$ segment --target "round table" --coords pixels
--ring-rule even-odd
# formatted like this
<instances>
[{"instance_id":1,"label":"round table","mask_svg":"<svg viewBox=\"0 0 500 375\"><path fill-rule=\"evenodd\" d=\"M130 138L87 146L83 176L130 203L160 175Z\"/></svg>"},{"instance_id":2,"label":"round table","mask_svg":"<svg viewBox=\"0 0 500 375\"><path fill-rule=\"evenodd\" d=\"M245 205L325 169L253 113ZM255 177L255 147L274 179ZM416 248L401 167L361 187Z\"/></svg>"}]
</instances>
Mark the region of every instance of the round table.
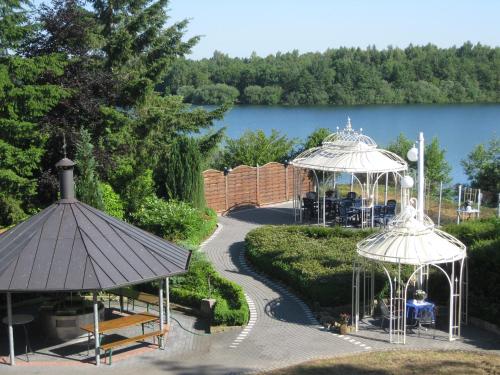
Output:
<instances>
[{"instance_id":1,"label":"round table","mask_svg":"<svg viewBox=\"0 0 500 375\"><path fill-rule=\"evenodd\" d=\"M29 358L28 353L33 351L32 350L30 344L27 330L26 325L30 323L34 320L34 316L29 314L13 314L12 317L12 325L15 326L21 325L23 328L25 336L25 354L28 362L29 362ZM4 317L2 320L2 324L8 325L8 317Z\"/></svg>"}]
</instances>

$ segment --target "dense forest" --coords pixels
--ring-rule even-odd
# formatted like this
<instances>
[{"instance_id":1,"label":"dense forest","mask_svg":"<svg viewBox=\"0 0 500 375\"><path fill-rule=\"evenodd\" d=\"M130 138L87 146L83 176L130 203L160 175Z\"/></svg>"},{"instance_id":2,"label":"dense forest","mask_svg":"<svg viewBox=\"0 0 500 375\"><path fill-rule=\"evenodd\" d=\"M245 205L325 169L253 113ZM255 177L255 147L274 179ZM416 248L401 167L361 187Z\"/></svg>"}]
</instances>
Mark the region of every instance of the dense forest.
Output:
<instances>
[{"instance_id":1,"label":"dense forest","mask_svg":"<svg viewBox=\"0 0 500 375\"><path fill-rule=\"evenodd\" d=\"M346 105L361 104L440 103L500 102L500 49L467 42L460 47L440 48L434 45L418 46L411 45L404 49L390 47L379 51L375 47L330 49L322 53L312 53L300 54L296 51L260 57L254 54L249 58L233 58L216 51L211 58L194 61L183 58L176 61L158 88L165 93L183 95L186 102L198 104L219 104L227 102L246 104L272 105L276 104L295 105L328 104Z\"/></svg>"}]
</instances>

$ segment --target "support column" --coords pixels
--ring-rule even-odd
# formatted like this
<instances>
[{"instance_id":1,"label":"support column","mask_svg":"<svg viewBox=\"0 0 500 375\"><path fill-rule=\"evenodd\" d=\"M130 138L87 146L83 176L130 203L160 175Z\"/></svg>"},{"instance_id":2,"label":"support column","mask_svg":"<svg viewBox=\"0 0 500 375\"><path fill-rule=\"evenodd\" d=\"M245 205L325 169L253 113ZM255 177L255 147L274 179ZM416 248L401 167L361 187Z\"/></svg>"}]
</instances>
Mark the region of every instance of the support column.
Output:
<instances>
[{"instance_id":1,"label":"support column","mask_svg":"<svg viewBox=\"0 0 500 375\"><path fill-rule=\"evenodd\" d=\"M95 290L93 293L93 300L94 322L94 328L95 350L95 356L96 366L100 366L100 344L99 323L99 311L97 297L97 293Z\"/></svg>"},{"instance_id":2,"label":"support column","mask_svg":"<svg viewBox=\"0 0 500 375\"><path fill-rule=\"evenodd\" d=\"M168 277L165 279L166 283L166 322L170 327L170 307L169 288L169 279Z\"/></svg>"},{"instance_id":3,"label":"support column","mask_svg":"<svg viewBox=\"0 0 500 375\"><path fill-rule=\"evenodd\" d=\"M164 313L163 292L163 279L159 279L159 313L160 331L162 331L163 333L164 327ZM162 336L160 336L159 339L159 346L162 350L164 347L164 340Z\"/></svg>"},{"instance_id":4,"label":"support column","mask_svg":"<svg viewBox=\"0 0 500 375\"><path fill-rule=\"evenodd\" d=\"M11 293L8 292L6 296L7 296L7 305L8 327L9 345L10 365L12 366L16 365L15 364L14 339L13 335L12 314L12 308Z\"/></svg>"}]
</instances>

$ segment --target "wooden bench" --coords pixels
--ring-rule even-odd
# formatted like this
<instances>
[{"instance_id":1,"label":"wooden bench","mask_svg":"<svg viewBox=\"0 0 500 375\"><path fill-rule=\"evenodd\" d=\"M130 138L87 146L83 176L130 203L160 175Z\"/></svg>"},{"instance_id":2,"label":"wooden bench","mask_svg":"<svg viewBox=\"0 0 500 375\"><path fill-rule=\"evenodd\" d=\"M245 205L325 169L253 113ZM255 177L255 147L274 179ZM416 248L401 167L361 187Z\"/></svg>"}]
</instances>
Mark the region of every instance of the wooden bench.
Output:
<instances>
[{"instance_id":1,"label":"wooden bench","mask_svg":"<svg viewBox=\"0 0 500 375\"><path fill-rule=\"evenodd\" d=\"M105 357L109 351L109 365L113 364L112 363L112 354L114 348L122 347L132 343L143 341L147 338L152 337L158 339L158 345L160 348L160 337L164 338L167 334L169 330L168 324L161 332L161 330L150 332L144 333L144 334L128 338L118 340L108 343L101 345L100 347L104 352ZM107 356L104 360L106 361Z\"/></svg>"},{"instance_id":2,"label":"wooden bench","mask_svg":"<svg viewBox=\"0 0 500 375\"><path fill-rule=\"evenodd\" d=\"M132 309L135 310L135 300L146 304L146 310L149 311L149 305L158 306L159 304L159 297L148 293L136 291L128 288L122 288L124 289L112 290L108 292L111 294L118 295L120 298L120 308L123 309L123 302L122 297L127 297L127 309L128 311L129 300L132 299Z\"/></svg>"}]
</instances>

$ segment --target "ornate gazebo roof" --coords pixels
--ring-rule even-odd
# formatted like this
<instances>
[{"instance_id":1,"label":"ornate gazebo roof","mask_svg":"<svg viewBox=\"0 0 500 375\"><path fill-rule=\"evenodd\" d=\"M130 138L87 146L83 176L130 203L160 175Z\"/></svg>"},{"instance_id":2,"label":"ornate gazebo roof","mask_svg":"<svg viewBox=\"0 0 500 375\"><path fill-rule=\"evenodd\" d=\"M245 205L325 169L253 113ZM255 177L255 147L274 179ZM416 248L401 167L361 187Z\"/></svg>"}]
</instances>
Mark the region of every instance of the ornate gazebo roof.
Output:
<instances>
[{"instance_id":1,"label":"ornate gazebo roof","mask_svg":"<svg viewBox=\"0 0 500 375\"><path fill-rule=\"evenodd\" d=\"M345 129L335 132L325 138L321 146L309 149L303 152L294 159L291 164L300 168L332 172L361 173L375 173L398 172L407 170L407 163L399 156L389 151L378 148L376 143L373 139L359 131L353 130L349 117Z\"/></svg>"},{"instance_id":2,"label":"ornate gazebo roof","mask_svg":"<svg viewBox=\"0 0 500 375\"><path fill-rule=\"evenodd\" d=\"M430 218L424 216L424 222L420 222L417 218L417 210L408 204L401 214L395 217L384 231L376 233L361 241L357 245L357 252L361 257L383 262L417 265L447 263L457 261L466 257L466 247L459 240L447 233L436 228Z\"/></svg>"}]
</instances>

